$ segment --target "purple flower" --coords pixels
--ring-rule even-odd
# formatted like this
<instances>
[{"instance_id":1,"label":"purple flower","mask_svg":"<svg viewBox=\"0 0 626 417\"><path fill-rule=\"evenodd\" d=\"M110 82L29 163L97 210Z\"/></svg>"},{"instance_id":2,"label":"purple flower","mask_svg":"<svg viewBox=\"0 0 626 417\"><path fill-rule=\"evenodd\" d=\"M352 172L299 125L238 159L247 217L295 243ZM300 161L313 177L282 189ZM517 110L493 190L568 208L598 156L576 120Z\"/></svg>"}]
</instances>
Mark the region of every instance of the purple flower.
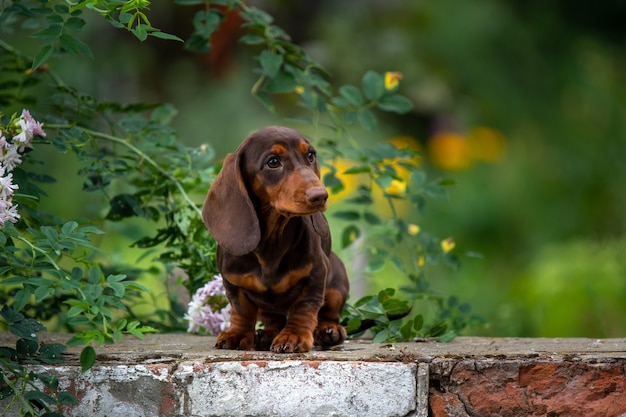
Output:
<instances>
[{"instance_id":1,"label":"purple flower","mask_svg":"<svg viewBox=\"0 0 626 417\"><path fill-rule=\"evenodd\" d=\"M231 307L227 298L221 275L215 275L213 280L208 282L196 291L188 305L188 310L184 317L189 322L188 333L197 333L203 330L208 332L213 335L225 330L230 324L230 311Z\"/></svg>"},{"instance_id":2,"label":"purple flower","mask_svg":"<svg viewBox=\"0 0 626 417\"><path fill-rule=\"evenodd\" d=\"M27 147L32 147L31 142L34 135L46 136L46 133L42 130L43 125L32 118L28 110L24 109L20 117L15 120L15 115L12 117L10 125L6 127L2 126L3 130L0 129L0 228L4 227L6 222L16 223L20 216L17 211L17 205L13 203L12 199L15 190L19 188L17 184L13 184L13 176L11 172L14 168L22 163L22 154Z\"/></svg>"},{"instance_id":3,"label":"purple flower","mask_svg":"<svg viewBox=\"0 0 626 417\"><path fill-rule=\"evenodd\" d=\"M33 119L28 110L24 109L21 117L17 122L21 129L21 132L12 138L14 143L20 146L19 151L23 152L26 147L32 147L31 142L34 136L37 135L45 137L46 135L42 128L43 124Z\"/></svg>"}]
</instances>

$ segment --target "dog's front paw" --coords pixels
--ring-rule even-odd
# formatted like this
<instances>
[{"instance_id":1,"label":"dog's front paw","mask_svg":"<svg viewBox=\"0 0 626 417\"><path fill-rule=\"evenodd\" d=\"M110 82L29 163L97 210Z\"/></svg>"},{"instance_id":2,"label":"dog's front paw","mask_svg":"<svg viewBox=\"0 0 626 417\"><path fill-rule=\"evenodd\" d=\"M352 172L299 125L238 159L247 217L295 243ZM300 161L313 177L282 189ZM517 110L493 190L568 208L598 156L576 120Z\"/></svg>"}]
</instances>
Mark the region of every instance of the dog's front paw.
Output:
<instances>
[{"instance_id":1,"label":"dog's front paw","mask_svg":"<svg viewBox=\"0 0 626 417\"><path fill-rule=\"evenodd\" d=\"M320 322L318 326L315 331L315 344L322 346L334 346L343 343L347 336L346 330L343 326L339 324L334 322L327 321L325 322Z\"/></svg>"},{"instance_id":2,"label":"dog's front paw","mask_svg":"<svg viewBox=\"0 0 626 417\"><path fill-rule=\"evenodd\" d=\"M242 333L230 331L224 331L219 334L215 346L216 349L227 349L248 350L252 350L254 347L254 333Z\"/></svg>"},{"instance_id":3,"label":"dog's front paw","mask_svg":"<svg viewBox=\"0 0 626 417\"><path fill-rule=\"evenodd\" d=\"M255 336L255 346L256 350L262 351L266 351L270 350L270 348L275 337L279 332L279 330L274 331L266 329L257 329Z\"/></svg>"},{"instance_id":4,"label":"dog's front paw","mask_svg":"<svg viewBox=\"0 0 626 417\"><path fill-rule=\"evenodd\" d=\"M270 348L271 351L277 353L293 353L298 352L300 353L309 351L313 345L313 336L310 332L304 331L300 332L284 329L275 337Z\"/></svg>"}]
</instances>

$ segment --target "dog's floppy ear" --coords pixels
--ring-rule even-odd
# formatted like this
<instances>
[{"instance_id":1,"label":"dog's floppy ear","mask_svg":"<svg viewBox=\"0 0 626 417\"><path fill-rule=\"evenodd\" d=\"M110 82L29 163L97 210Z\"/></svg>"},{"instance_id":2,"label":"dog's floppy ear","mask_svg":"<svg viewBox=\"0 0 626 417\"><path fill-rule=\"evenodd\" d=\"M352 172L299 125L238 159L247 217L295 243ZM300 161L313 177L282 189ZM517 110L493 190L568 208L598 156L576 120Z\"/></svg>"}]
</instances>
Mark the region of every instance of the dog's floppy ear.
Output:
<instances>
[{"instance_id":1,"label":"dog's floppy ear","mask_svg":"<svg viewBox=\"0 0 626 417\"><path fill-rule=\"evenodd\" d=\"M202 216L205 224L218 243L228 253L238 256L254 251L260 240L260 229L256 212L250 200L241 174L239 153L232 153L227 155L220 173L212 185L205 200L202 212Z\"/></svg>"},{"instance_id":2,"label":"dog's floppy ear","mask_svg":"<svg viewBox=\"0 0 626 417\"><path fill-rule=\"evenodd\" d=\"M330 236L330 232L329 225L325 217L322 213L316 213L311 216L312 225L317 234L323 239L328 239Z\"/></svg>"}]
</instances>

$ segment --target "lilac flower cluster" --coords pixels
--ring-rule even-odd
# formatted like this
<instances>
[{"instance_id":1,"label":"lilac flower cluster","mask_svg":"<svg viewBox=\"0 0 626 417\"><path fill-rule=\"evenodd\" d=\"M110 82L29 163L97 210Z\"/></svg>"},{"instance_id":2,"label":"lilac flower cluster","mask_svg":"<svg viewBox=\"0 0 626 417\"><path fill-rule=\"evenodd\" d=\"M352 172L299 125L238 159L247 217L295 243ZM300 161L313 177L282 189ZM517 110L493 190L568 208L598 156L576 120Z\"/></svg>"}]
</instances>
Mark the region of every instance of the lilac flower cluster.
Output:
<instances>
[{"instance_id":1,"label":"lilac flower cluster","mask_svg":"<svg viewBox=\"0 0 626 417\"><path fill-rule=\"evenodd\" d=\"M22 155L27 148L32 148L31 142L35 135L46 137L42 124L33 119L28 110L24 109L19 117L14 116L9 124L4 130L0 127L0 228L3 228L6 222L16 223L20 216L17 211L17 205L13 203L13 193L19 188L18 185L13 183L13 169L22 162Z\"/></svg>"},{"instance_id":2,"label":"lilac flower cluster","mask_svg":"<svg viewBox=\"0 0 626 417\"><path fill-rule=\"evenodd\" d=\"M213 280L208 282L196 291L188 305L188 310L184 317L189 322L188 333L208 332L213 335L217 335L220 331L226 330L230 324L230 313L231 307L226 296L226 293L221 275L216 275Z\"/></svg>"}]
</instances>

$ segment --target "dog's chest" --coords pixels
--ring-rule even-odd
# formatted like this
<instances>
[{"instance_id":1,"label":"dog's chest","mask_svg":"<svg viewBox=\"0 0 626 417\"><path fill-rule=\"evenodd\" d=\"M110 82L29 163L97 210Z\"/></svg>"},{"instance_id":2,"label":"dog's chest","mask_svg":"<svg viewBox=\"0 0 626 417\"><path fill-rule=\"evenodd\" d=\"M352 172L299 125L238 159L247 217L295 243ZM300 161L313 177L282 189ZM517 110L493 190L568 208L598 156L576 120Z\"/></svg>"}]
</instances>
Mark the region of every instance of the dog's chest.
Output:
<instances>
[{"instance_id":1,"label":"dog's chest","mask_svg":"<svg viewBox=\"0 0 626 417\"><path fill-rule=\"evenodd\" d=\"M304 279L311 277L314 266L312 262L289 262L289 260L285 260L281 263L268 263L253 256L247 255L243 257L231 258L225 263L222 274L231 284L244 289L258 293L272 293L279 294L288 292L297 286Z\"/></svg>"}]
</instances>

